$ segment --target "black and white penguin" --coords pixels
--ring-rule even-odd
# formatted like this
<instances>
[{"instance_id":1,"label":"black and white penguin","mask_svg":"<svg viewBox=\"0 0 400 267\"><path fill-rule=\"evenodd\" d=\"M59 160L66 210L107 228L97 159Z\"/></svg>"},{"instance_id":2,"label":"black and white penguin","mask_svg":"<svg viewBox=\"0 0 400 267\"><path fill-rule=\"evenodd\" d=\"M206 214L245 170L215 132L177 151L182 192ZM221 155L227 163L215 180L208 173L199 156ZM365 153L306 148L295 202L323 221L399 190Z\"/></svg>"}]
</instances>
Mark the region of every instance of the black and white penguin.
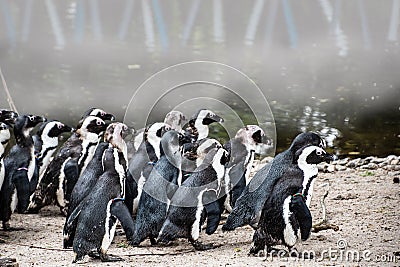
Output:
<instances>
[{"instance_id":1,"label":"black and white penguin","mask_svg":"<svg viewBox=\"0 0 400 267\"><path fill-rule=\"evenodd\" d=\"M182 160L182 175L178 181L179 187L195 170L197 168L202 164L207 154L211 149L216 148L223 147L218 140L211 138L203 138L202 140L198 141L188 148L187 143L184 142L184 154Z\"/></svg>"},{"instance_id":2,"label":"black and white penguin","mask_svg":"<svg viewBox=\"0 0 400 267\"><path fill-rule=\"evenodd\" d=\"M0 130L0 142L3 149L6 149L7 146L11 136L9 129L12 125L14 124L16 119L18 116L19 115L15 112L3 109L0 109L0 123L4 123L8 125L10 127L6 128Z\"/></svg>"},{"instance_id":3,"label":"black and white penguin","mask_svg":"<svg viewBox=\"0 0 400 267\"><path fill-rule=\"evenodd\" d=\"M230 160L226 167L225 180L225 192L227 197L225 203L225 207L230 213L236 201L241 194L248 183L250 174L254 159L256 149L258 144L261 143L265 135L264 131L257 125L248 125L238 130L235 137L225 144L224 147L231 155Z\"/></svg>"},{"instance_id":4,"label":"black and white penguin","mask_svg":"<svg viewBox=\"0 0 400 267\"><path fill-rule=\"evenodd\" d=\"M93 107L89 109L82 115L81 121L80 119L79 123L82 123L86 117L90 116L94 116L100 118L105 121L113 121L115 120L115 116L112 114L108 113L103 110L98 108ZM81 128L78 125L77 129Z\"/></svg>"},{"instance_id":5,"label":"black and white penguin","mask_svg":"<svg viewBox=\"0 0 400 267\"><path fill-rule=\"evenodd\" d=\"M87 167L82 173L79 178L72 191L67 213L66 222L71 214L90 192L95 185L99 177L103 174L104 170L102 161L105 150L111 145L121 151L125 158L126 163L127 162L126 155L126 145L123 139L128 129L128 128L125 124L118 122L110 124L107 128L104 135L104 141L99 144L96 149L93 157ZM65 224L63 233L64 237L64 248L71 247L75 232L67 232L67 223ZM71 231L75 230L75 227L70 227L68 227Z\"/></svg>"},{"instance_id":6,"label":"black and white penguin","mask_svg":"<svg viewBox=\"0 0 400 267\"><path fill-rule=\"evenodd\" d=\"M180 171L182 159L182 147L184 136L176 131L172 130L164 134L161 140L161 156L155 165L143 188L138 205L133 238L131 244L137 246L144 240L149 237L152 244L156 244L156 239L165 220L169 203L178 185L178 179L181 174Z\"/></svg>"},{"instance_id":7,"label":"black and white penguin","mask_svg":"<svg viewBox=\"0 0 400 267\"><path fill-rule=\"evenodd\" d=\"M245 225L249 225L256 228L261 215L261 211L265 201L271 193L271 185L275 183L282 175L287 168L292 165L294 160L296 151L305 146L312 145L318 146L322 148L326 146L325 141L317 134L310 132L299 134L292 142L291 146L285 151L277 155L270 164L268 164L258 171L246 186L241 195L237 200L233 209L222 228L223 231L230 231Z\"/></svg>"},{"instance_id":8,"label":"black and white penguin","mask_svg":"<svg viewBox=\"0 0 400 267\"><path fill-rule=\"evenodd\" d=\"M249 253L256 255L267 246L267 251L274 245L282 244L291 249L299 239L303 240L307 240L310 234L312 225L312 217L309 208L312 195L314 181L318 173L318 169L317 164L325 161L329 162L333 160L333 156L325 152L325 150L317 146L307 146L299 149L295 154L295 158L293 164L285 168L283 175L273 184L267 190L271 192L264 204L258 227L253 237L253 245Z\"/></svg>"},{"instance_id":9,"label":"black and white penguin","mask_svg":"<svg viewBox=\"0 0 400 267\"><path fill-rule=\"evenodd\" d=\"M68 219L67 223L67 227L75 225L74 221L76 221L76 229L75 237L73 241L73 249L75 256L74 263L83 261L86 255L93 256L98 253L102 261L112 261L123 260L120 258L107 255L107 251L114 237L116 226L119 219L127 236L131 237L133 232L133 221L128 210L124 204L124 191L126 172L126 164L125 157L122 151L111 147L105 150L103 158L104 173L98 179L95 185L88 196L78 206L72 213Z\"/></svg>"},{"instance_id":10,"label":"black and white penguin","mask_svg":"<svg viewBox=\"0 0 400 267\"><path fill-rule=\"evenodd\" d=\"M20 115L16 120L14 127L14 132L16 143L11 149L4 161L5 170L4 181L0 193L0 219L3 223L3 228L8 230L9 226L8 222L11 216L11 213L17 209L19 213L24 213L28 207L30 195L33 193L36 187L38 179L38 172L34 150L33 140L30 134L34 127L40 123L46 121L45 117L30 115Z\"/></svg>"},{"instance_id":11,"label":"black and white penguin","mask_svg":"<svg viewBox=\"0 0 400 267\"><path fill-rule=\"evenodd\" d=\"M162 244L167 244L177 238L188 238L196 250L204 250L214 248L212 244L203 244L198 241L202 223L207 219L206 233L210 235L217 229L221 216L222 210L217 200L222 184L225 169L224 165L229 161L229 156L226 150L222 148L217 148L211 150L207 155L203 163L199 168L199 171L195 171L176 191L171 201L166 221L164 223L159 234L157 241Z\"/></svg>"},{"instance_id":12,"label":"black and white penguin","mask_svg":"<svg viewBox=\"0 0 400 267\"><path fill-rule=\"evenodd\" d=\"M2 145L0 145L0 189L1 189L4 179L5 172L3 159L5 150L5 147ZM9 126L8 125L4 123L0 123L0 139L2 136L2 132L6 130L8 130Z\"/></svg>"},{"instance_id":13,"label":"black and white penguin","mask_svg":"<svg viewBox=\"0 0 400 267\"><path fill-rule=\"evenodd\" d=\"M155 123L147 127L144 136L144 140L137 151L131 159L129 163L127 178L126 182L127 188L125 202L132 214L136 214L139 199L146 180L149 176L154 166L160 157L160 145L161 139L164 133L170 130L170 126L164 123Z\"/></svg>"},{"instance_id":14,"label":"black and white penguin","mask_svg":"<svg viewBox=\"0 0 400 267\"><path fill-rule=\"evenodd\" d=\"M100 118L93 116L88 116L83 121L79 127L63 145L49 165L45 172L40 184L40 190L36 192L31 202L30 208L27 212L36 213L46 205L51 204L54 199L62 212L66 215L66 208L73 188L80 174L86 167L92 158L96 147L100 140L100 135L106 128L106 123Z\"/></svg>"},{"instance_id":15,"label":"black and white penguin","mask_svg":"<svg viewBox=\"0 0 400 267\"><path fill-rule=\"evenodd\" d=\"M208 137L209 131L209 125L212 123L217 122L221 123L225 121L220 117L213 112L209 110L205 109L201 109L195 113L190 120L189 119L188 125L185 130L185 135L189 137L193 143L194 142L204 139L204 138Z\"/></svg>"},{"instance_id":16,"label":"black and white penguin","mask_svg":"<svg viewBox=\"0 0 400 267\"><path fill-rule=\"evenodd\" d=\"M56 120L54 120L43 123L36 134L32 137L34 142L35 154L39 168L39 184L45 171L49 164L51 159L59 144L59 135L66 132L72 132L74 129Z\"/></svg>"},{"instance_id":17,"label":"black and white penguin","mask_svg":"<svg viewBox=\"0 0 400 267\"><path fill-rule=\"evenodd\" d=\"M164 123L170 125L171 129L176 131L180 133L182 130L182 128L186 121L186 119L183 113L179 111L173 110L172 110L165 116Z\"/></svg>"}]
</instances>

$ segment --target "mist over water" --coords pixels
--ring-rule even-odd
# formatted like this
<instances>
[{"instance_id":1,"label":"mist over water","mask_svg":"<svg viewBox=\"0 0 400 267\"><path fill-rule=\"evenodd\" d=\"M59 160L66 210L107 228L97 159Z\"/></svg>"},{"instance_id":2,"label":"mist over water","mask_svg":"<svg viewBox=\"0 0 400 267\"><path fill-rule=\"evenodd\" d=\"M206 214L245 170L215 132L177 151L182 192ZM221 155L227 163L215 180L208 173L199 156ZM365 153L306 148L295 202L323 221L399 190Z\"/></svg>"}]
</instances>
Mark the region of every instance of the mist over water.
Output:
<instances>
[{"instance_id":1,"label":"mist over water","mask_svg":"<svg viewBox=\"0 0 400 267\"><path fill-rule=\"evenodd\" d=\"M192 60L204 60L220 62L238 69L250 77L259 87L270 105L277 126L277 152L285 149L297 133L304 131L317 131L325 137L337 153L342 156L353 155L358 156L400 154L400 46L399 1L385 1L363 0L355 1L325 0L314 1L268 0L241 1L217 0L170 1L150 0L114 0L40 1L2 0L0 6L0 65L19 113L37 113L74 125L88 107L97 106L115 114L121 120L136 89L153 74L169 66ZM250 88L237 77L216 72L210 80L229 78L230 86L245 92ZM144 97L143 102L154 102L153 96L167 85L164 80L148 89L148 97ZM155 120L163 119L169 103L176 97L160 101L160 113L153 112L151 118ZM226 101L240 114L247 112L245 105L226 94ZM0 108L8 108L4 90L0 89ZM184 96L196 95L196 89L188 85ZM215 96L227 93L214 88ZM189 75L189 73L176 73L176 77Z\"/></svg>"}]
</instances>

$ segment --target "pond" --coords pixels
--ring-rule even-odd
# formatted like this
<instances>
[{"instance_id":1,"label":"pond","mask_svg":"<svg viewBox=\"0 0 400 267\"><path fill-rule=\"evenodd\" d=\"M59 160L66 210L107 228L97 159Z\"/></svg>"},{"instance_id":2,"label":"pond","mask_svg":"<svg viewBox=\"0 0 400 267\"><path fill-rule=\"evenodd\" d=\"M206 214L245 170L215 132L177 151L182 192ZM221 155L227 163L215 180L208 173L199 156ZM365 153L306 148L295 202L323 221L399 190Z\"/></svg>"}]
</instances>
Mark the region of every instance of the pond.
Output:
<instances>
[{"instance_id":1,"label":"pond","mask_svg":"<svg viewBox=\"0 0 400 267\"><path fill-rule=\"evenodd\" d=\"M250 78L261 90L266 111L271 109L273 118L267 113L258 123L273 123L276 127L276 140L277 152L284 150L297 133L305 131L316 131L325 137L332 149L341 157L356 156L400 154L400 79L399 10L398 1L309 1L271 0L239 1L233 5L229 0L160 1L156 0L119 0L113 1L81 0L57 2L51 0L40 2L16 0L3 0L0 6L0 65L10 92L19 112L41 114L74 125L88 107L97 106L115 114L122 120L134 93L146 79L167 67L188 61L212 61L235 68ZM253 111L240 98L252 89L241 75L228 75L226 69L217 70L201 78L225 83L240 95L238 99L211 84L197 89L190 84L183 86L180 98L173 94L160 100L159 111L154 109L151 120L161 120L172 100L183 103L201 91L207 92L209 98L218 98L244 118L244 122L253 123L252 118L246 116ZM171 74L147 90L142 103L156 103L159 92L179 77L191 77L196 82L198 71L194 70ZM0 91L0 104L3 109L8 107L3 87ZM257 111L264 109L257 103Z\"/></svg>"}]
</instances>

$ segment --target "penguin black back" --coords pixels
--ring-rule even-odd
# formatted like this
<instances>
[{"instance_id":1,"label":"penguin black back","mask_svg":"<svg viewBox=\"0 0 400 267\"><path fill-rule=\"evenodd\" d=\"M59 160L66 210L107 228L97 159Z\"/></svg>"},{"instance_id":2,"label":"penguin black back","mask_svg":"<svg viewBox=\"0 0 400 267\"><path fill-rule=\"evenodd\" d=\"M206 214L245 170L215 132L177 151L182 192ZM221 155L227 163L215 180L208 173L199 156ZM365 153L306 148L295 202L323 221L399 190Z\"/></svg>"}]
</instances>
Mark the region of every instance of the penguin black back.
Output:
<instances>
[{"instance_id":1,"label":"penguin black back","mask_svg":"<svg viewBox=\"0 0 400 267\"><path fill-rule=\"evenodd\" d=\"M333 159L332 155L325 152L322 148L315 146L307 146L299 149L295 154L294 162L286 169L284 173L276 182L269 191L271 192L264 204L258 228L255 233L253 239L254 243L250 253L255 254L264 249L265 245L269 248L274 245L279 244L286 245L289 249L294 246L300 236L302 240L306 240L309 236L312 224L312 218L309 210L309 206L311 198L313 183L318 171L316 164L326 161L328 162Z\"/></svg>"},{"instance_id":2,"label":"penguin black back","mask_svg":"<svg viewBox=\"0 0 400 267\"><path fill-rule=\"evenodd\" d=\"M294 162L296 151L305 146L312 145L323 147L325 147L325 143L323 139L316 134L311 132L299 134L293 141L290 147L285 151L277 155L270 164L266 165L256 173L237 200L233 209L222 228L223 231L230 231L242 226L249 224L253 227L257 227L258 222L260 217L262 208L266 199L271 193L271 187L282 175L285 171Z\"/></svg>"}]
</instances>

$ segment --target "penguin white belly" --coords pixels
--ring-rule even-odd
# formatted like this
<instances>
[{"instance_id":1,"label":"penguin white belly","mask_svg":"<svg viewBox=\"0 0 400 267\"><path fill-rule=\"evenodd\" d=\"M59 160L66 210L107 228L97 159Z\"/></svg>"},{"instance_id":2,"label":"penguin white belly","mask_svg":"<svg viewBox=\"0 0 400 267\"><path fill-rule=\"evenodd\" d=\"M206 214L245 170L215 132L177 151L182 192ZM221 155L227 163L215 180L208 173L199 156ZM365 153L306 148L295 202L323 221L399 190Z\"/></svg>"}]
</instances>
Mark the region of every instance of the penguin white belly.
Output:
<instances>
[{"instance_id":1,"label":"penguin white belly","mask_svg":"<svg viewBox=\"0 0 400 267\"><path fill-rule=\"evenodd\" d=\"M65 199L64 196L64 190L63 190L65 178L65 174L63 170L64 170L66 163L72 158L70 157L65 160L60 169L59 182L58 187L56 192L56 196L57 204L61 207L65 207L66 205Z\"/></svg>"},{"instance_id":2,"label":"penguin white belly","mask_svg":"<svg viewBox=\"0 0 400 267\"><path fill-rule=\"evenodd\" d=\"M232 210L232 208L230 204L230 189L231 191L230 183L231 185L230 177L229 173L232 168L232 167L226 169L224 178L224 182L226 197L224 204L225 209L230 213Z\"/></svg>"},{"instance_id":3,"label":"penguin white belly","mask_svg":"<svg viewBox=\"0 0 400 267\"><path fill-rule=\"evenodd\" d=\"M14 189L11 199L11 212L14 213L16 211L18 202L17 190L15 189Z\"/></svg>"},{"instance_id":4,"label":"penguin white belly","mask_svg":"<svg viewBox=\"0 0 400 267\"><path fill-rule=\"evenodd\" d=\"M106 255L107 251L113 240L118 220L116 218L115 221L111 220L112 215L111 214L111 206L114 200L110 200L107 205L106 215L105 226L105 234L102 241L101 248L100 248L102 253Z\"/></svg>"},{"instance_id":5,"label":"penguin white belly","mask_svg":"<svg viewBox=\"0 0 400 267\"><path fill-rule=\"evenodd\" d=\"M197 202L198 200L196 211L195 220L192 226L191 233L191 238L192 236L193 240L197 240L199 238L200 230L200 225L201 215L203 211L204 207L202 201L202 197L205 191L206 193L207 189L205 189L201 191L197 197Z\"/></svg>"},{"instance_id":6,"label":"penguin white belly","mask_svg":"<svg viewBox=\"0 0 400 267\"><path fill-rule=\"evenodd\" d=\"M283 205L283 218L285 223L284 234L284 239L285 243L289 246L294 246L298 238L298 237L293 228L291 224L289 219L292 214L292 213L289 208L289 204L290 206L292 196L290 196L286 198Z\"/></svg>"},{"instance_id":7,"label":"penguin white belly","mask_svg":"<svg viewBox=\"0 0 400 267\"><path fill-rule=\"evenodd\" d=\"M4 177L5 173L4 168L4 163L2 158L0 161L0 191L2 186L2 185L4 181Z\"/></svg>"},{"instance_id":8,"label":"penguin white belly","mask_svg":"<svg viewBox=\"0 0 400 267\"><path fill-rule=\"evenodd\" d=\"M83 163L83 165L80 171L80 174L84 173L83 172L86 168L88 164L92 159L94 155L94 153L98 143L88 142L84 147L84 151L82 151L82 155L87 155ZM81 162L83 158L83 157L81 157L78 162L78 164L79 166Z\"/></svg>"},{"instance_id":9,"label":"penguin white belly","mask_svg":"<svg viewBox=\"0 0 400 267\"><path fill-rule=\"evenodd\" d=\"M45 156L42 161L42 166L40 167L39 174L40 179L39 182L40 184L40 181L43 176L44 172L47 168L51 160L51 158L56 149L56 148L49 150Z\"/></svg>"},{"instance_id":10,"label":"penguin white belly","mask_svg":"<svg viewBox=\"0 0 400 267\"><path fill-rule=\"evenodd\" d=\"M30 161L28 167L28 171L27 173L29 182L30 182L34 173L36 165L36 161L34 153L34 148L32 145L31 150L31 156Z\"/></svg>"},{"instance_id":11,"label":"penguin white belly","mask_svg":"<svg viewBox=\"0 0 400 267\"><path fill-rule=\"evenodd\" d=\"M133 206L133 213L136 213L138 206L139 201L143 190L144 185L146 181L146 179L142 174L138 181L138 194L134 201Z\"/></svg>"}]
</instances>

